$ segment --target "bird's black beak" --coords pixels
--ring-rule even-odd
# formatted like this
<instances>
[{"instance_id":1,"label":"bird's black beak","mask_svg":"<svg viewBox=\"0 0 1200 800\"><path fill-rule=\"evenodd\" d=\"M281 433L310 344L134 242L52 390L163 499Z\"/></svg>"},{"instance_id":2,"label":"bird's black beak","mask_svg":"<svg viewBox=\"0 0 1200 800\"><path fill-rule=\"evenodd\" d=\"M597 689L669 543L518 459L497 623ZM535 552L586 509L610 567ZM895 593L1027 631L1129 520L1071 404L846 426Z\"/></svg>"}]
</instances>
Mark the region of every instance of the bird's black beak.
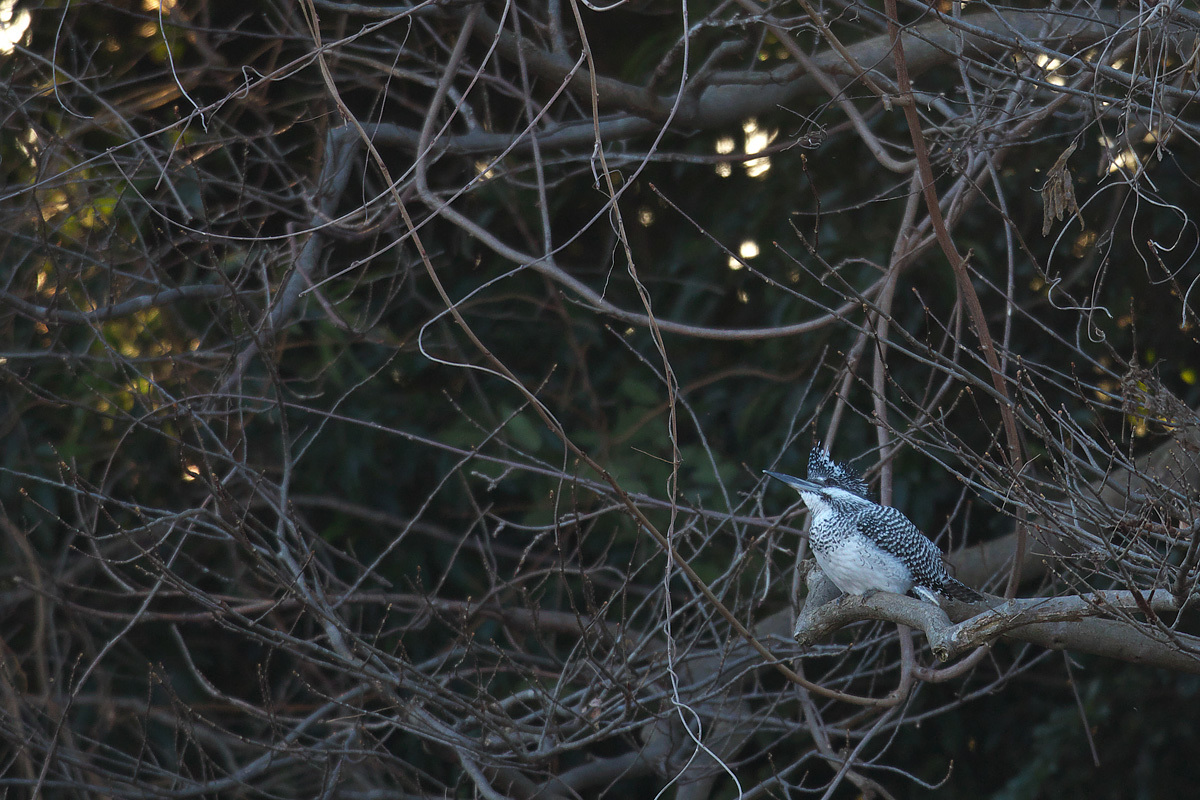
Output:
<instances>
[{"instance_id":1,"label":"bird's black beak","mask_svg":"<svg viewBox=\"0 0 1200 800\"><path fill-rule=\"evenodd\" d=\"M764 470L764 473L783 482L798 491L819 492L822 487L818 484L781 473L768 470Z\"/></svg>"}]
</instances>

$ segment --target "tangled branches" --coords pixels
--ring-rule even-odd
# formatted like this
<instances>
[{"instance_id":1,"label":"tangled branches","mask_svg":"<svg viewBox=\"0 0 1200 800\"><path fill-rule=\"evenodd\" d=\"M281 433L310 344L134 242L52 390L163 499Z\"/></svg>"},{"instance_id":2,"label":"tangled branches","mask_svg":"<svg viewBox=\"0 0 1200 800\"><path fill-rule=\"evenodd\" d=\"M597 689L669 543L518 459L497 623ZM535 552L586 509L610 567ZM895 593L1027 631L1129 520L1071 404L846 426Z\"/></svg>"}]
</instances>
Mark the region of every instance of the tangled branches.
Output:
<instances>
[{"instance_id":1,"label":"tangled branches","mask_svg":"<svg viewBox=\"0 0 1200 800\"><path fill-rule=\"evenodd\" d=\"M1200 551L1194 344L1196 119L1197 15L1173 1L1022 9L979 3L619 3L609 10L578 3L175 3L19 5L30 25L0 57L5 78L0 313L4 329L3 571L2 785L48 796L579 797L674 790L677 797L833 795L848 782L867 796L940 781L948 766L891 759L906 739L1047 665L1046 647L1196 672L1195 594ZM904 598L876 598L796 644L792 620L840 612L802 582L803 518L766 514L758 476L818 437L862 461L884 502L899 504L949 551L960 578L995 594L996 611L943 647L911 634ZM1053 620L1039 635L1015 623Z\"/></svg>"}]
</instances>

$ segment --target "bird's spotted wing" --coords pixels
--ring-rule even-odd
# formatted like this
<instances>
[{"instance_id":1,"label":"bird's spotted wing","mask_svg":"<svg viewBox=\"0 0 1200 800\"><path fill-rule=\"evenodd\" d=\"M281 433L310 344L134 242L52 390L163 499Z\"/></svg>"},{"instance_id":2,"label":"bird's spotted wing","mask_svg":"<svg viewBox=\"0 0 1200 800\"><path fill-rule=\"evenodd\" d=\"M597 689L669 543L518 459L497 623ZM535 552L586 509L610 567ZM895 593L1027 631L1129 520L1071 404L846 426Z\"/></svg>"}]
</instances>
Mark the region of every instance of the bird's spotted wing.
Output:
<instances>
[{"instance_id":1,"label":"bird's spotted wing","mask_svg":"<svg viewBox=\"0 0 1200 800\"><path fill-rule=\"evenodd\" d=\"M909 568L917 584L935 589L941 589L946 574L941 551L906 517L897 509L885 506L876 506L866 513L861 514L856 521L859 531L883 550L901 559Z\"/></svg>"}]
</instances>

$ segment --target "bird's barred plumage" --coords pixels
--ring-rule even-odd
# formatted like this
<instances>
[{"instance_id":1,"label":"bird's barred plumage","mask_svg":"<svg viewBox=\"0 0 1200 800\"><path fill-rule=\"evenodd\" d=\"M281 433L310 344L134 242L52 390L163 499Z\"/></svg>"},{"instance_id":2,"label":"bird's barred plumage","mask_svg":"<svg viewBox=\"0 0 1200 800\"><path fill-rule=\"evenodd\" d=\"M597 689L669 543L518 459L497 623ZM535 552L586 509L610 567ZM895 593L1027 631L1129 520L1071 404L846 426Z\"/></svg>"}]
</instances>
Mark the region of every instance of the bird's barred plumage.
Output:
<instances>
[{"instance_id":1,"label":"bird's barred plumage","mask_svg":"<svg viewBox=\"0 0 1200 800\"><path fill-rule=\"evenodd\" d=\"M939 548L897 509L877 504L867 498L867 484L846 466L833 461L828 452L818 445L811 453L807 481L768 471L770 475L787 483L799 492L813 515L810 531L810 546L822 571L840 589L849 594L861 594L877 590L905 593L911 590L925 599L936 603L935 591L969 603L983 597L948 574Z\"/></svg>"}]
</instances>

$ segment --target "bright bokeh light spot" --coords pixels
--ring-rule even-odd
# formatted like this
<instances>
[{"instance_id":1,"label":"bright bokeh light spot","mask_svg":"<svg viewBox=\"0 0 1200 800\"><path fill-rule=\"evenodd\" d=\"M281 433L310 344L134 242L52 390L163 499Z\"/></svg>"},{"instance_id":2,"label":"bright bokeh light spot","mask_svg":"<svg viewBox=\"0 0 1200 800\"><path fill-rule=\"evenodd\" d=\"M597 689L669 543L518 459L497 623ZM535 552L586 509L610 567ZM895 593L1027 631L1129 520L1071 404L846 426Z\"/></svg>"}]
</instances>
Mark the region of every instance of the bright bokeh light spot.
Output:
<instances>
[{"instance_id":1,"label":"bright bokeh light spot","mask_svg":"<svg viewBox=\"0 0 1200 800\"><path fill-rule=\"evenodd\" d=\"M744 290L739 290L737 294L738 301L742 303L748 303L749 301L748 293Z\"/></svg>"},{"instance_id":2,"label":"bright bokeh light spot","mask_svg":"<svg viewBox=\"0 0 1200 800\"><path fill-rule=\"evenodd\" d=\"M1136 154L1132 149L1127 149L1114 156L1108 167L1109 174L1122 170L1130 170L1135 171L1140 168L1140 162Z\"/></svg>"},{"instance_id":3,"label":"bright bokeh light spot","mask_svg":"<svg viewBox=\"0 0 1200 800\"><path fill-rule=\"evenodd\" d=\"M752 178L757 178L762 176L770 170L771 164L769 157L763 157L749 160L745 164L747 175Z\"/></svg>"},{"instance_id":4,"label":"bright bokeh light spot","mask_svg":"<svg viewBox=\"0 0 1200 800\"><path fill-rule=\"evenodd\" d=\"M728 267L732 270L741 270L745 265L745 261L755 258L760 252L759 248L755 241L747 239L739 245L738 256L730 256L728 260Z\"/></svg>"},{"instance_id":5,"label":"bright bokeh light spot","mask_svg":"<svg viewBox=\"0 0 1200 800\"><path fill-rule=\"evenodd\" d=\"M1193 368L1188 367L1181 370L1180 372L1180 376L1184 383L1188 385L1195 385L1197 381L1197 371Z\"/></svg>"},{"instance_id":6,"label":"bright bokeh light spot","mask_svg":"<svg viewBox=\"0 0 1200 800\"><path fill-rule=\"evenodd\" d=\"M746 139L745 152L748 154L754 154L763 151L771 142L774 137L773 134L765 131L757 130L747 135Z\"/></svg>"},{"instance_id":7,"label":"bright bokeh light spot","mask_svg":"<svg viewBox=\"0 0 1200 800\"><path fill-rule=\"evenodd\" d=\"M190 482L195 480L201 476L200 466L193 464L184 464L183 473L181 477L186 482Z\"/></svg>"},{"instance_id":8,"label":"bright bokeh light spot","mask_svg":"<svg viewBox=\"0 0 1200 800\"><path fill-rule=\"evenodd\" d=\"M1039 54L1035 59L1036 65L1045 70L1047 74L1047 81L1053 85L1060 86L1064 86L1067 80L1063 77L1054 73L1065 63L1060 59L1043 54Z\"/></svg>"},{"instance_id":9,"label":"bright bokeh light spot","mask_svg":"<svg viewBox=\"0 0 1200 800\"><path fill-rule=\"evenodd\" d=\"M738 247L738 255L730 255L730 270L741 270L745 263L758 254L758 245L753 239L745 239Z\"/></svg>"},{"instance_id":10,"label":"bright bokeh light spot","mask_svg":"<svg viewBox=\"0 0 1200 800\"><path fill-rule=\"evenodd\" d=\"M16 46L24 36L31 24L31 14L26 8L15 12L16 0L0 0L0 55L6 55L12 53Z\"/></svg>"},{"instance_id":11,"label":"bright bokeh light spot","mask_svg":"<svg viewBox=\"0 0 1200 800\"><path fill-rule=\"evenodd\" d=\"M744 152L748 154L754 154L762 152L772 143L778 134L778 130L769 130L760 127L754 117L743 122L743 130L745 137ZM766 156L745 161L744 166L749 177L756 178L765 175L771 167L770 159Z\"/></svg>"},{"instance_id":12,"label":"bright bokeh light spot","mask_svg":"<svg viewBox=\"0 0 1200 800\"><path fill-rule=\"evenodd\" d=\"M755 118L749 118L742 122L742 129L744 136L743 152L749 156L765 151L778 135L778 130L771 130L760 127ZM749 177L760 177L770 170L771 164L769 157L763 156L746 160L743 165ZM728 136L722 136L715 142L715 151L720 155L732 154L736 148L735 138ZM721 177L730 177L732 173L732 164L723 161L716 164L716 172Z\"/></svg>"},{"instance_id":13,"label":"bright bokeh light spot","mask_svg":"<svg viewBox=\"0 0 1200 800\"><path fill-rule=\"evenodd\" d=\"M481 180L488 180L494 177L495 174L494 170L490 168L488 162L484 161L476 161L475 166L477 177Z\"/></svg>"},{"instance_id":14,"label":"bright bokeh light spot","mask_svg":"<svg viewBox=\"0 0 1200 800\"><path fill-rule=\"evenodd\" d=\"M648 227L653 224L655 218L653 210L649 208L644 207L639 210L638 215L639 221L644 227Z\"/></svg>"}]
</instances>

